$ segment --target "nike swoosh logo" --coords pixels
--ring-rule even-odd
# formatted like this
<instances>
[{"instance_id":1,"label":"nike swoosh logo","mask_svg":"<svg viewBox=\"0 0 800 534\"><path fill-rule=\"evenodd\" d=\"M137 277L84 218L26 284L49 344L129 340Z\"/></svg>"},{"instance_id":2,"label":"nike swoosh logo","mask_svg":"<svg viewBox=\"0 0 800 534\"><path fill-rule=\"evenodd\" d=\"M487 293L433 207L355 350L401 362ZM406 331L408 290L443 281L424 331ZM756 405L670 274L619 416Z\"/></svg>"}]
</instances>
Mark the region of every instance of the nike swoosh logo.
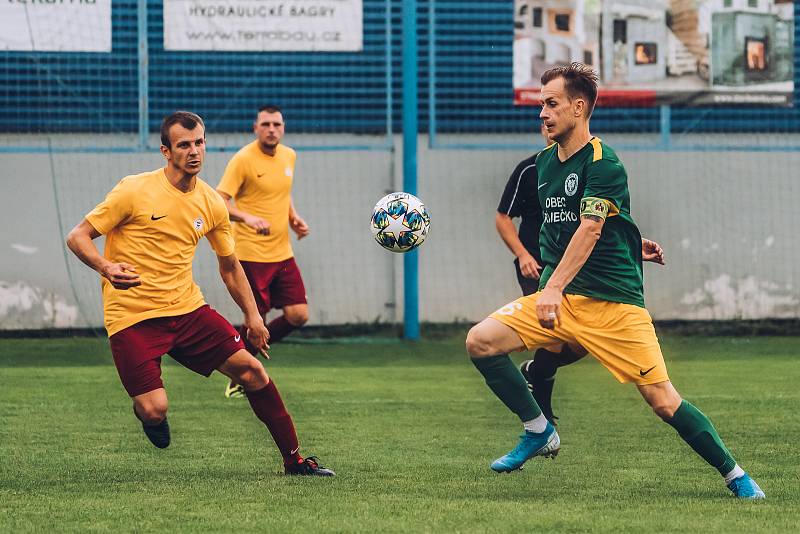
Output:
<instances>
[{"instance_id":1,"label":"nike swoosh logo","mask_svg":"<svg viewBox=\"0 0 800 534\"><path fill-rule=\"evenodd\" d=\"M168 215L165 215L157 217L155 215L151 215L151 220L155 221L163 218L167 216Z\"/></svg>"},{"instance_id":2,"label":"nike swoosh logo","mask_svg":"<svg viewBox=\"0 0 800 534\"><path fill-rule=\"evenodd\" d=\"M259 178L265 174L266 173L257 173L257 177Z\"/></svg>"},{"instance_id":3,"label":"nike swoosh logo","mask_svg":"<svg viewBox=\"0 0 800 534\"><path fill-rule=\"evenodd\" d=\"M537 190L538 190L547 185L550 182L544 182L546 183L539 184Z\"/></svg>"},{"instance_id":4,"label":"nike swoosh logo","mask_svg":"<svg viewBox=\"0 0 800 534\"><path fill-rule=\"evenodd\" d=\"M654 366L645 371L640 369L639 374L640 372L640 376L644 377L645 376L657 366Z\"/></svg>"},{"instance_id":5,"label":"nike swoosh logo","mask_svg":"<svg viewBox=\"0 0 800 534\"><path fill-rule=\"evenodd\" d=\"M298 452L300 447L298 446L297 448L291 451L290 450L290 454L294 455L295 454Z\"/></svg>"},{"instance_id":6,"label":"nike swoosh logo","mask_svg":"<svg viewBox=\"0 0 800 534\"><path fill-rule=\"evenodd\" d=\"M234 339L235 342L239 342L241 338L241 336L240 335L236 335Z\"/></svg>"}]
</instances>

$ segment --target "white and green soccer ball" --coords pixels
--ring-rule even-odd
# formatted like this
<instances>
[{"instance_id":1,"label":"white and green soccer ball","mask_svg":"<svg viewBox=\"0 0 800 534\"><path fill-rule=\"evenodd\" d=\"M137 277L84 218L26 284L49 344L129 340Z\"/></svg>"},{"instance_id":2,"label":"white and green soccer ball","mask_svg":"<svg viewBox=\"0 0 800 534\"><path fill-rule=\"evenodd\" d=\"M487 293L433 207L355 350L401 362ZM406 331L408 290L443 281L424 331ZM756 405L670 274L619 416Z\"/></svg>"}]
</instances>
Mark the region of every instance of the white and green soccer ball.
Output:
<instances>
[{"instance_id":1,"label":"white and green soccer ball","mask_svg":"<svg viewBox=\"0 0 800 534\"><path fill-rule=\"evenodd\" d=\"M372 214L370 226L376 242L385 249L397 253L404 253L419 247L425 240L428 234L430 226L430 218L425 206L416 196L403 192L394 192L380 199L375 206Z\"/></svg>"}]
</instances>

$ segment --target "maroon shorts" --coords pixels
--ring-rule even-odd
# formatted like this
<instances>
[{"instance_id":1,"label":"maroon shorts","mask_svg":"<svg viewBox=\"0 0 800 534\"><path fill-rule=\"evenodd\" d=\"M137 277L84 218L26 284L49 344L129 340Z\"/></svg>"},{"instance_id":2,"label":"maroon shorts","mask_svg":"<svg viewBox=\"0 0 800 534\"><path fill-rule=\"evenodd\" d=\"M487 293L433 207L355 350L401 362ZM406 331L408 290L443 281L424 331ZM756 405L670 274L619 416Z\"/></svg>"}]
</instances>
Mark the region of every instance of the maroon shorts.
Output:
<instances>
[{"instance_id":1,"label":"maroon shorts","mask_svg":"<svg viewBox=\"0 0 800 534\"><path fill-rule=\"evenodd\" d=\"M206 377L237 351L244 348L240 335L226 319L207 304L191 312L180 316L152 318L135 324L116 333L110 337L110 345L116 367L123 385L131 398L163 387L161 376L161 356L167 353L183 366Z\"/></svg>"},{"instance_id":2,"label":"maroon shorts","mask_svg":"<svg viewBox=\"0 0 800 534\"><path fill-rule=\"evenodd\" d=\"M280 262L260 262L240 261L255 297L259 312L263 316L272 308L278 309L290 305L307 303L305 287L298 267L293 257Z\"/></svg>"}]
</instances>

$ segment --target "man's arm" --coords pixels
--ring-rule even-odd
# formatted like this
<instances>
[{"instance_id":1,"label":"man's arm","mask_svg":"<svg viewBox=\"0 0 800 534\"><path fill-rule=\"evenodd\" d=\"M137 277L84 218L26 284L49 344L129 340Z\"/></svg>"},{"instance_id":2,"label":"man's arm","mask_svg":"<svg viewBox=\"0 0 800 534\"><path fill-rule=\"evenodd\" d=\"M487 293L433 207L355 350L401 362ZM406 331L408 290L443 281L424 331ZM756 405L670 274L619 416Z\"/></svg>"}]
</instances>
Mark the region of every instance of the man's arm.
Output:
<instances>
[{"instance_id":1,"label":"man's arm","mask_svg":"<svg viewBox=\"0 0 800 534\"><path fill-rule=\"evenodd\" d=\"M227 256L217 256L219 265L220 275L230 294L244 314L244 324L247 329L247 337L251 344L258 348L265 357L269 358L266 352L268 345L269 333L258 311L252 291L240 263L234 254Z\"/></svg>"},{"instance_id":2,"label":"man's arm","mask_svg":"<svg viewBox=\"0 0 800 534\"><path fill-rule=\"evenodd\" d=\"M229 194L219 190L217 190L218 194L224 199L231 221L236 222L241 222L256 230L257 233L263 235L268 235L270 231L270 223L262 218L252 215L235 207L232 198Z\"/></svg>"},{"instance_id":3,"label":"man's arm","mask_svg":"<svg viewBox=\"0 0 800 534\"><path fill-rule=\"evenodd\" d=\"M97 249L93 240L102 235L84 218L80 223L73 228L66 237L67 246L82 262L110 281L114 288L124 290L141 285L141 281L135 267L127 263L113 263L102 256Z\"/></svg>"},{"instance_id":4,"label":"man's arm","mask_svg":"<svg viewBox=\"0 0 800 534\"><path fill-rule=\"evenodd\" d=\"M309 228L305 221L300 217L295 208L292 200L290 197L289 225L296 234L299 240L301 239L309 234L310 232Z\"/></svg>"},{"instance_id":5,"label":"man's arm","mask_svg":"<svg viewBox=\"0 0 800 534\"><path fill-rule=\"evenodd\" d=\"M496 212L495 222L497 230L501 238L512 253L518 258L521 272L527 278L539 279L540 275L541 267L520 241L517 230L510 216L504 213Z\"/></svg>"},{"instance_id":6,"label":"man's arm","mask_svg":"<svg viewBox=\"0 0 800 534\"><path fill-rule=\"evenodd\" d=\"M574 278L586 262L600 237L605 219L595 215L583 215L578 228L572 237L561 260L538 297L536 305L537 315L541 325L546 328L554 328L557 320L560 324L560 308L563 292L566 287Z\"/></svg>"}]
</instances>

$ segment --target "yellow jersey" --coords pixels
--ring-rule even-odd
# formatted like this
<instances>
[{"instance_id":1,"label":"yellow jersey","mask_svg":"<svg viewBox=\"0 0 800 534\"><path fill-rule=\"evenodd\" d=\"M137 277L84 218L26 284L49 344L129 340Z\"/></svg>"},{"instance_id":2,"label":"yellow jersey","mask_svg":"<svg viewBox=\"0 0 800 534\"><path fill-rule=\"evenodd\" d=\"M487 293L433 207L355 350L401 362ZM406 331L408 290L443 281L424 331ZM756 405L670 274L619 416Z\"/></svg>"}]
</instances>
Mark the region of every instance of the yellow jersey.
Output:
<instances>
[{"instance_id":1,"label":"yellow jersey","mask_svg":"<svg viewBox=\"0 0 800 534\"><path fill-rule=\"evenodd\" d=\"M277 145L275 156L270 156L262 152L257 141L253 141L237 152L229 162L217 189L233 198L237 208L268 221L270 225L269 235L260 235L252 228L243 223L234 223L235 252L240 260L259 262L278 262L294 257L289 236L289 214L296 155L294 150L281 144Z\"/></svg>"},{"instance_id":2,"label":"yellow jersey","mask_svg":"<svg viewBox=\"0 0 800 534\"><path fill-rule=\"evenodd\" d=\"M194 190L184 193L174 187L168 180L163 169L125 177L109 192L105 200L84 217L100 234L106 234L104 257L115 263L125 262L135 266L142 285L125 290L117 290L106 278L102 279L105 327L110 335L146 319L186 314L205 304L204 297L192 278L192 262L199 239L205 235L218 256L229 256L235 252L229 216L224 202L215 190L198 178Z\"/></svg>"}]
</instances>

